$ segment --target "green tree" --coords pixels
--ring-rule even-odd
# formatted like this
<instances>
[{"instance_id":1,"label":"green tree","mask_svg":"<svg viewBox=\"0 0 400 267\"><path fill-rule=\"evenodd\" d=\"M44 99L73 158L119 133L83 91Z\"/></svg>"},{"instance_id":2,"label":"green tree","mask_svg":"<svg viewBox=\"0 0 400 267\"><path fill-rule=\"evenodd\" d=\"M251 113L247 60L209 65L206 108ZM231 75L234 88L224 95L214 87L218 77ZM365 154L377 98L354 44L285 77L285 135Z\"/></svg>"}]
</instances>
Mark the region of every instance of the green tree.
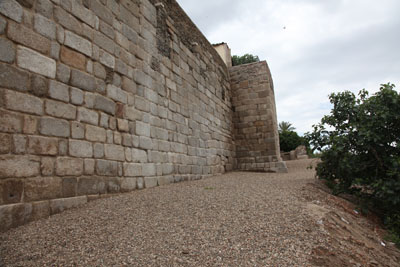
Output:
<instances>
[{"instance_id":1,"label":"green tree","mask_svg":"<svg viewBox=\"0 0 400 267\"><path fill-rule=\"evenodd\" d=\"M324 116L319 124L313 126L313 132L306 134L307 138L314 150L322 151L321 156L321 161L316 168L318 177L325 180L333 189L334 193L346 192L356 194L369 206L379 210L384 221L397 238L396 242L400 243L400 101L400 94L394 90L394 84L383 84L377 93L369 97L367 90L361 90L358 97L348 91L330 95L330 102L334 105L330 115Z\"/></svg>"},{"instance_id":2,"label":"green tree","mask_svg":"<svg viewBox=\"0 0 400 267\"><path fill-rule=\"evenodd\" d=\"M238 56L236 55L232 56L232 65L234 66L251 63L255 62L259 62L260 61L258 56L255 56L251 54L246 54L242 56Z\"/></svg>"},{"instance_id":3,"label":"green tree","mask_svg":"<svg viewBox=\"0 0 400 267\"><path fill-rule=\"evenodd\" d=\"M278 130L280 133L288 131L288 132L290 131L294 131L295 129L290 122L287 122L283 121L278 124Z\"/></svg>"},{"instance_id":4,"label":"green tree","mask_svg":"<svg viewBox=\"0 0 400 267\"><path fill-rule=\"evenodd\" d=\"M295 149L299 146L304 144L304 139L297 134L296 132L292 131L284 131L279 133L280 149L281 151L285 152L289 152Z\"/></svg>"}]
</instances>

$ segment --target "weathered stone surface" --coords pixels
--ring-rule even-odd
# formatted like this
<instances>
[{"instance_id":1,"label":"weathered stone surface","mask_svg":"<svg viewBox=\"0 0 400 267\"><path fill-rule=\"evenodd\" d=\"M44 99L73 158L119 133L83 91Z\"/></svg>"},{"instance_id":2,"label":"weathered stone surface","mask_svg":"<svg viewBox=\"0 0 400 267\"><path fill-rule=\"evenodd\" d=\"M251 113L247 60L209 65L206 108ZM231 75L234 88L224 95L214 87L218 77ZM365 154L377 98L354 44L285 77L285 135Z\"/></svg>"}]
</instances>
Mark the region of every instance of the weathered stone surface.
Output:
<instances>
[{"instance_id":1,"label":"weathered stone surface","mask_svg":"<svg viewBox=\"0 0 400 267\"><path fill-rule=\"evenodd\" d=\"M24 201L29 202L50 199L58 198L62 196L62 189L61 178L57 177L36 177L34 178L29 178L24 181Z\"/></svg>"},{"instance_id":2,"label":"weathered stone surface","mask_svg":"<svg viewBox=\"0 0 400 267\"><path fill-rule=\"evenodd\" d=\"M3 179L1 180L0 181L0 205L16 203L21 202L21 201L23 194L23 181L20 179Z\"/></svg>"},{"instance_id":3,"label":"weathered stone surface","mask_svg":"<svg viewBox=\"0 0 400 267\"><path fill-rule=\"evenodd\" d=\"M56 37L56 26L54 22L39 14L35 14L34 19L34 30L40 34L50 39L54 40Z\"/></svg>"},{"instance_id":4,"label":"weathered stone surface","mask_svg":"<svg viewBox=\"0 0 400 267\"><path fill-rule=\"evenodd\" d=\"M55 21L62 25L63 27L76 33L81 34L83 30L82 24L74 17L62 8L57 6L54 9L54 15ZM61 1L61 3L68 2L70 1Z\"/></svg>"},{"instance_id":5,"label":"weathered stone surface","mask_svg":"<svg viewBox=\"0 0 400 267\"><path fill-rule=\"evenodd\" d=\"M77 196L79 197L63 198L51 200L50 201L50 210L51 214L54 214L59 213L67 209L78 207L87 203L87 196Z\"/></svg>"},{"instance_id":6,"label":"weathered stone surface","mask_svg":"<svg viewBox=\"0 0 400 267\"><path fill-rule=\"evenodd\" d=\"M84 174L87 175L93 175L95 170L95 160L93 159L85 159L84 162Z\"/></svg>"},{"instance_id":7,"label":"weathered stone surface","mask_svg":"<svg viewBox=\"0 0 400 267\"><path fill-rule=\"evenodd\" d=\"M71 71L69 67L63 64L59 63L57 64L56 79L64 83L68 83L70 78L70 75Z\"/></svg>"},{"instance_id":8,"label":"weathered stone surface","mask_svg":"<svg viewBox=\"0 0 400 267\"><path fill-rule=\"evenodd\" d=\"M64 198L68 197L72 197L76 196L77 192L77 178L73 177L62 178L62 193Z\"/></svg>"},{"instance_id":9,"label":"weathered stone surface","mask_svg":"<svg viewBox=\"0 0 400 267\"><path fill-rule=\"evenodd\" d=\"M94 37L94 43L108 52L112 54L114 54L115 45L114 41L109 38L103 34L99 32L95 32Z\"/></svg>"},{"instance_id":10,"label":"weathered stone surface","mask_svg":"<svg viewBox=\"0 0 400 267\"><path fill-rule=\"evenodd\" d=\"M14 89L21 91L27 91L29 87L30 82L29 81L29 74L26 72L9 65L0 63L0 86L5 88Z\"/></svg>"},{"instance_id":11,"label":"weathered stone surface","mask_svg":"<svg viewBox=\"0 0 400 267\"><path fill-rule=\"evenodd\" d=\"M156 169L156 164L152 163L144 163L146 164L142 164L142 175L146 177L147 176L155 176L157 172Z\"/></svg>"},{"instance_id":12,"label":"weathered stone surface","mask_svg":"<svg viewBox=\"0 0 400 267\"><path fill-rule=\"evenodd\" d=\"M36 0L16 0L18 3L25 7L30 8L28 9L32 8L35 1Z\"/></svg>"},{"instance_id":13,"label":"weathered stone surface","mask_svg":"<svg viewBox=\"0 0 400 267\"><path fill-rule=\"evenodd\" d=\"M16 227L20 225L22 225L30 221L32 212L32 204L30 203L17 203L19 204L14 204L4 205L0 206L0 232L4 232L12 227Z\"/></svg>"},{"instance_id":14,"label":"weathered stone surface","mask_svg":"<svg viewBox=\"0 0 400 267\"><path fill-rule=\"evenodd\" d=\"M144 177L144 187L146 188L150 188L158 186L158 178L156 177Z\"/></svg>"},{"instance_id":15,"label":"weathered stone surface","mask_svg":"<svg viewBox=\"0 0 400 267\"><path fill-rule=\"evenodd\" d=\"M95 98L94 108L105 112L109 114L114 115L116 110L116 106L115 102L105 97L100 95L96 95Z\"/></svg>"},{"instance_id":16,"label":"weathered stone surface","mask_svg":"<svg viewBox=\"0 0 400 267\"><path fill-rule=\"evenodd\" d=\"M113 23L113 19L114 17L111 11L105 7L105 6L98 2L98 0L93 0L91 1L90 2L90 10L92 10L97 16L110 25L114 24Z\"/></svg>"},{"instance_id":17,"label":"weathered stone surface","mask_svg":"<svg viewBox=\"0 0 400 267\"><path fill-rule=\"evenodd\" d=\"M76 140L70 140L69 143L69 152L70 156L76 157L80 157L91 158L93 155L93 148L92 143L86 141Z\"/></svg>"},{"instance_id":18,"label":"weathered stone surface","mask_svg":"<svg viewBox=\"0 0 400 267\"><path fill-rule=\"evenodd\" d=\"M90 57L92 56L92 44L87 40L69 31L65 31L65 37L64 44L69 47L74 49Z\"/></svg>"},{"instance_id":19,"label":"weathered stone surface","mask_svg":"<svg viewBox=\"0 0 400 267\"><path fill-rule=\"evenodd\" d=\"M7 36L12 40L23 45L31 48L44 54L48 54L50 52L51 44L50 40L34 32L28 28L22 25L11 22L8 26L7 31Z\"/></svg>"},{"instance_id":20,"label":"weathered stone surface","mask_svg":"<svg viewBox=\"0 0 400 267\"><path fill-rule=\"evenodd\" d=\"M56 72L56 62L52 59L44 56L26 47L18 46L17 51L17 63L19 67L23 68L50 78L55 78Z\"/></svg>"},{"instance_id":21,"label":"weathered stone surface","mask_svg":"<svg viewBox=\"0 0 400 267\"><path fill-rule=\"evenodd\" d=\"M106 130L100 127L93 126L89 125L86 125L86 131L85 136L87 140L91 141L100 142L104 143L106 140Z\"/></svg>"},{"instance_id":22,"label":"weathered stone surface","mask_svg":"<svg viewBox=\"0 0 400 267\"><path fill-rule=\"evenodd\" d=\"M51 18L53 15L53 4L48 0L37 0L36 6L35 8L36 12L37 12L48 18Z\"/></svg>"},{"instance_id":23,"label":"weathered stone surface","mask_svg":"<svg viewBox=\"0 0 400 267\"><path fill-rule=\"evenodd\" d=\"M94 91L96 87L95 78L81 71L74 69L72 69L71 74L71 85L78 88L89 91Z\"/></svg>"},{"instance_id":24,"label":"weathered stone surface","mask_svg":"<svg viewBox=\"0 0 400 267\"><path fill-rule=\"evenodd\" d=\"M140 121L136 121L136 125L135 130L137 135L139 136L143 136L150 137L150 125L146 123L144 123Z\"/></svg>"},{"instance_id":25,"label":"weathered stone surface","mask_svg":"<svg viewBox=\"0 0 400 267\"><path fill-rule=\"evenodd\" d=\"M70 129L68 121L60 119L57 119L49 117L43 117L40 119L39 126L39 132L44 135L62 137L69 137L70 135Z\"/></svg>"},{"instance_id":26,"label":"weathered stone surface","mask_svg":"<svg viewBox=\"0 0 400 267\"><path fill-rule=\"evenodd\" d=\"M105 155L106 159L114 160L119 161L123 161L125 160L125 156L124 147L119 145L109 144L105 144L104 147L105 151Z\"/></svg>"},{"instance_id":27,"label":"weathered stone surface","mask_svg":"<svg viewBox=\"0 0 400 267\"><path fill-rule=\"evenodd\" d=\"M13 138L13 147L12 152L15 154L25 154L26 150L27 137L24 135L14 134L12 140Z\"/></svg>"},{"instance_id":28,"label":"weathered stone surface","mask_svg":"<svg viewBox=\"0 0 400 267\"><path fill-rule=\"evenodd\" d=\"M82 174L83 172L83 159L79 158L59 157L58 156L56 163L56 174L59 176L77 176Z\"/></svg>"},{"instance_id":29,"label":"weathered stone surface","mask_svg":"<svg viewBox=\"0 0 400 267\"><path fill-rule=\"evenodd\" d=\"M22 21L23 9L19 3L17 1L13 0L2 0L4 1L0 1L0 13L11 19L16 21L20 23Z\"/></svg>"},{"instance_id":30,"label":"weathered stone surface","mask_svg":"<svg viewBox=\"0 0 400 267\"><path fill-rule=\"evenodd\" d=\"M32 207L31 220L38 220L44 218L48 218L46 217L50 216L50 212L49 201L38 201L32 203Z\"/></svg>"},{"instance_id":31,"label":"weathered stone surface","mask_svg":"<svg viewBox=\"0 0 400 267\"><path fill-rule=\"evenodd\" d=\"M42 176L51 176L54 174L55 158L51 157L42 157L41 160L41 172Z\"/></svg>"},{"instance_id":32,"label":"weathered stone surface","mask_svg":"<svg viewBox=\"0 0 400 267\"><path fill-rule=\"evenodd\" d=\"M98 159L100 160L96 160L96 172L98 175L105 176L117 176L118 174L118 162L114 161L106 160L102 160Z\"/></svg>"},{"instance_id":33,"label":"weathered stone surface","mask_svg":"<svg viewBox=\"0 0 400 267\"><path fill-rule=\"evenodd\" d=\"M107 84L107 96L112 99L116 101L118 101L122 103L127 104L128 97L127 93L120 88L117 87L113 85L109 84L108 86Z\"/></svg>"},{"instance_id":34,"label":"weathered stone surface","mask_svg":"<svg viewBox=\"0 0 400 267\"><path fill-rule=\"evenodd\" d=\"M79 107L78 110L78 121L89 123L94 125L98 125L99 120L99 116L97 112L92 110L87 109L83 107Z\"/></svg>"},{"instance_id":35,"label":"weathered stone surface","mask_svg":"<svg viewBox=\"0 0 400 267\"><path fill-rule=\"evenodd\" d=\"M9 155L0 156L0 178L19 177L30 177L39 175L40 171L40 164L38 160L29 156L25 156L17 155L19 156Z\"/></svg>"},{"instance_id":36,"label":"weathered stone surface","mask_svg":"<svg viewBox=\"0 0 400 267\"><path fill-rule=\"evenodd\" d=\"M40 97L47 96L48 94L49 83L47 79L40 75L32 75L31 82L31 86L29 91L33 93L35 95Z\"/></svg>"},{"instance_id":37,"label":"weathered stone surface","mask_svg":"<svg viewBox=\"0 0 400 267\"><path fill-rule=\"evenodd\" d=\"M11 135L3 133L0 133L0 154L8 154L10 152L11 148Z\"/></svg>"},{"instance_id":38,"label":"weathered stone surface","mask_svg":"<svg viewBox=\"0 0 400 267\"><path fill-rule=\"evenodd\" d=\"M153 145L152 140L149 138L144 136L140 136L139 139L139 148L146 149L152 149Z\"/></svg>"},{"instance_id":39,"label":"weathered stone surface","mask_svg":"<svg viewBox=\"0 0 400 267\"><path fill-rule=\"evenodd\" d=\"M95 27L95 16L92 11L86 8L82 5L75 1L72 1L72 10L71 8L72 14L73 14L78 18L86 23L93 28Z\"/></svg>"},{"instance_id":40,"label":"weathered stone surface","mask_svg":"<svg viewBox=\"0 0 400 267\"><path fill-rule=\"evenodd\" d=\"M100 49L99 58L100 62L106 66L112 69L115 67L115 57L105 51L101 50Z\"/></svg>"},{"instance_id":41,"label":"weathered stone surface","mask_svg":"<svg viewBox=\"0 0 400 267\"><path fill-rule=\"evenodd\" d=\"M121 192L129 192L135 190L137 187L137 178L133 178L129 177L127 178L122 178L121 183Z\"/></svg>"},{"instance_id":42,"label":"weathered stone surface","mask_svg":"<svg viewBox=\"0 0 400 267\"><path fill-rule=\"evenodd\" d=\"M72 122L71 125L71 137L75 139L83 139L85 135L85 128L83 124L76 122Z\"/></svg>"},{"instance_id":43,"label":"weathered stone surface","mask_svg":"<svg viewBox=\"0 0 400 267\"><path fill-rule=\"evenodd\" d=\"M82 105L84 101L84 95L83 91L77 88L71 87L70 89L71 99L71 103L77 105Z\"/></svg>"},{"instance_id":44,"label":"weathered stone surface","mask_svg":"<svg viewBox=\"0 0 400 267\"><path fill-rule=\"evenodd\" d=\"M22 116L19 115L15 113L10 112L3 110L0 109L0 131L3 132L12 133L21 132L22 130L22 126L23 120Z\"/></svg>"},{"instance_id":45,"label":"weathered stone surface","mask_svg":"<svg viewBox=\"0 0 400 267\"><path fill-rule=\"evenodd\" d=\"M7 22L4 18L0 18L0 34L4 34L7 23Z\"/></svg>"},{"instance_id":46,"label":"weathered stone surface","mask_svg":"<svg viewBox=\"0 0 400 267\"><path fill-rule=\"evenodd\" d=\"M13 63L15 59L15 48L12 42L11 42L5 38L0 37L0 61L2 61L8 63Z\"/></svg>"},{"instance_id":47,"label":"weathered stone surface","mask_svg":"<svg viewBox=\"0 0 400 267\"><path fill-rule=\"evenodd\" d=\"M10 110L12 110L24 112L38 115L42 115L43 113L43 101L39 98L30 95L9 90L5 90L4 95L6 107Z\"/></svg>"},{"instance_id":48,"label":"weathered stone surface","mask_svg":"<svg viewBox=\"0 0 400 267\"><path fill-rule=\"evenodd\" d=\"M64 46L62 46L61 49L60 58L62 62L70 66L81 70L85 70L86 66L86 57L83 55L79 53Z\"/></svg>"},{"instance_id":49,"label":"weathered stone surface","mask_svg":"<svg viewBox=\"0 0 400 267\"><path fill-rule=\"evenodd\" d=\"M38 136L28 136L28 153L30 154L45 155L57 155L58 153L58 140L57 138L53 138Z\"/></svg>"},{"instance_id":50,"label":"weathered stone surface","mask_svg":"<svg viewBox=\"0 0 400 267\"><path fill-rule=\"evenodd\" d=\"M45 111L48 115L60 118L71 119L75 119L76 117L76 107L70 104L66 104L58 101L48 100L46 100L45 105Z\"/></svg>"},{"instance_id":51,"label":"weathered stone surface","mask_svg":"<svg viewBox=\"0 0 400 267\"><path fill-rule=\"evenodd\" d=\"M123 164L124 172L124 176L136 177L137 176L142 176L142 167L140 163L125 163Z\"/></svg>"},{"instance_id":52,"label":"weathered stone surface","mask_svg":"<svg viewBox=\"0 0 400 267\"><path fill-rule=\"evenodd\" d=\"M94 153L94 157L97 158L103 158L104 156L104 144L99 143L95 143L93 147Z\"/></svg>"},{"instance_id":53,"label":"weathered stone surface","mask_svg":"<svg viewBox=\"0 0 400 267\"><path fill-rule=\"evenodd\" d=\"M60 100L65 102L69 102L69 87L66 85L62 83L57 82L53 80L50 80L49 85L49 96L54 99Z\"/></svg>"}]
</instances>

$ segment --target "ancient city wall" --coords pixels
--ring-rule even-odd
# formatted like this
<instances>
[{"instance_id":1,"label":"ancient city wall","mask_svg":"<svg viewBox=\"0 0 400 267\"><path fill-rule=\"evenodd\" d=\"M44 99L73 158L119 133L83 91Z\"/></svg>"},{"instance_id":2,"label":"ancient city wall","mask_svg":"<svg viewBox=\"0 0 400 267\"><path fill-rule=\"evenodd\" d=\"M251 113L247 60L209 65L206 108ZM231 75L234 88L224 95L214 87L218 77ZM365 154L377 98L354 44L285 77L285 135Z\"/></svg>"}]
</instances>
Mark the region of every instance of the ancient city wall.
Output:
<instances>
[{"instance_id":1,"label":"ancient city wall","mask_svg":"<svg viewBox=\"0 0 400 267\"><path fill-rule=\"evenodd\" d=\"M235 154L229 74L220 57L175 1L118 0L0 0L0 229L2 230L73 207L105 194L123 192L222 173L235 168ZM267 141L276 136L268 135ZM271 142L268 147L275 148Z\"/></svg>"},{"instance_id":2,"label":"ancient city wall","mask_svg":"<svg viewBox=\"0 0 400 267\"><path fill-rule=\"evenodd\" d=\"M235 110L234 115L234 122L235 128L234 132L236 148L237 166L239 170L254 171L286 171L286 167L280 156L279 139L274 91L272 77L266 61L242 65L230 68L230 72L232 96L232 104Z\"/></svg>"}]
</instances>

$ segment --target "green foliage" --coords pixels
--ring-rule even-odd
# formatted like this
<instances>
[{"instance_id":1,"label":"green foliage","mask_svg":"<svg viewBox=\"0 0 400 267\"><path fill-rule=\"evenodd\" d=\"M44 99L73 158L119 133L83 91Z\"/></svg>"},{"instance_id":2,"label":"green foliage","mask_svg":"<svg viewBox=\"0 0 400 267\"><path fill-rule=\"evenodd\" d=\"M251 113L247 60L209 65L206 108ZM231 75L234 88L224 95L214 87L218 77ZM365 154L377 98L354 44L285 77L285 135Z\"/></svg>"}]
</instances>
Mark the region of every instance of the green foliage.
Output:
<instances>
[{"instance_id":1,"label":"green foliage","mask_svg":"<svg viewBox=\"0 0 400 267\"><path fill-rule=\"evenodd\" d=\"M280 133L288 131L294 131L295 129L290 122L287 122L283 121L278 124L278 129Z\"/></svg>"},{"instance_id":2,"label":"green foliage","mask_svg":"<svg viewBox=\"0 0 400 267\"><path fill-rule=\"evenodd\" d=\"M379 210L388 228L399 237L400 235L400 94L394 90L394 85L389 83L382 86L376 94L369 96L367 90L361 90L358 97L348 91L330 95L330 102L334 105L330 115L324 116L319 124L314 126L313 132L307 133L306 137L313 149L321 151L321 160L316 169L318 177L326 180L332 187L335 193L346 192L358 195L369 205Z\"/></svg>"},{"instance_id":3,"label":"green foliage","mask_svg":"<svg viewBox=\"0 0 400 267\"><path fill-rule=\"evenodd\" d=\"M296 132L292 131L284 131L279 133L280 149L280 150L285 152L289 152L295 149L299 146L304 144L304 139L297 134Z\"/></svg>"},{"instance_id":4,"label":"green foliage","mask_svg":"<svg viewBox=\"0 0 400 267\"><path fill-rule=\"evenodd\" d=\"M255 56L251 54L246 54L242 56L238 56L236 55L232 56L232 65L234 66L251 63L255 62L259 62L260 61L258 56Z\"/></svg>"}]
</instances>

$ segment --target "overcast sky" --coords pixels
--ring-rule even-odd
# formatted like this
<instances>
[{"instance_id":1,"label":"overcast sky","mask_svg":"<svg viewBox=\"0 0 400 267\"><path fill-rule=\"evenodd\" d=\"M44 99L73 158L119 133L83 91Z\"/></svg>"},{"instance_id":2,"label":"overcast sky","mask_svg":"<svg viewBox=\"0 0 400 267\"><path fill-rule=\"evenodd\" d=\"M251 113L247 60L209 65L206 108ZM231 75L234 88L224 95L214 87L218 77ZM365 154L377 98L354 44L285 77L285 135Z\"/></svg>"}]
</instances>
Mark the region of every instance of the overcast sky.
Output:
<instances>
[{"instance_id":1,"label":"overcast sky","mask_svg":"<svg viewBox=\"0 0 400 267\"><path fill-rule=\"evenodd\" d=\"M211 43L227 42L234 55L253 54L268 62L274 82L277 107L278 121L290 121L300 134L312 130L311 125L319 122L323 115L331 111L328 95L332 92L348 90L356 92L364 88L371 92L377 91L381 83L394 82L400 90L400 0L201 0L177 0L186 12Z\"/></svg>"}]
</instances>

